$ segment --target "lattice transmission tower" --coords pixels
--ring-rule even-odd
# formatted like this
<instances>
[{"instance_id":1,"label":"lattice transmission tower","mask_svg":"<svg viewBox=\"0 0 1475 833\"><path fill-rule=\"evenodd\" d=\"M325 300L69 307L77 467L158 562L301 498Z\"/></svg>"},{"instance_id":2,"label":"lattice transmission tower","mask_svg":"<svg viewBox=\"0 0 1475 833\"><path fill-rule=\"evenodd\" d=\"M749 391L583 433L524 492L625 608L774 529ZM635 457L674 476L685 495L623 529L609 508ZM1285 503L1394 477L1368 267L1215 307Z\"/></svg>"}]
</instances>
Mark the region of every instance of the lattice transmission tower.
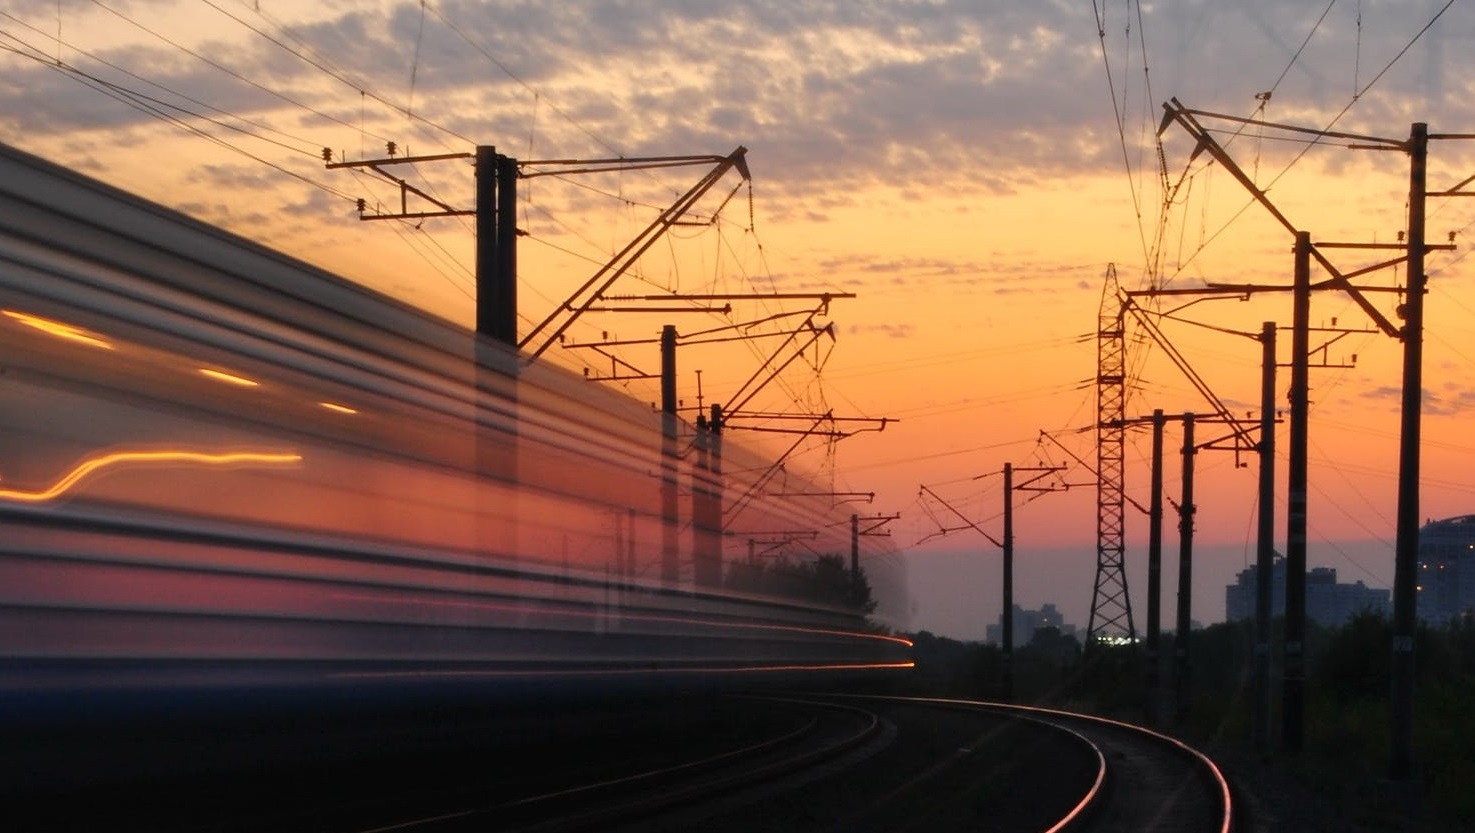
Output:
<instances>
[{"instance_id":1,"label":"lattice transmission tower","mask_svg":"<svg viewBox=\"0 0 1475 833\"><path fill-rule=\"evenodd\" d=\"M1125 488L1124 484L1126 375L1125 311L1114 264L1108 264L1098 318L1097 433L1097 566L1087 636L1087 646L1095 645L1102 632L1115 631L1135 640L1135 631L1125 570Z\"/></svg>"}]
</instances>

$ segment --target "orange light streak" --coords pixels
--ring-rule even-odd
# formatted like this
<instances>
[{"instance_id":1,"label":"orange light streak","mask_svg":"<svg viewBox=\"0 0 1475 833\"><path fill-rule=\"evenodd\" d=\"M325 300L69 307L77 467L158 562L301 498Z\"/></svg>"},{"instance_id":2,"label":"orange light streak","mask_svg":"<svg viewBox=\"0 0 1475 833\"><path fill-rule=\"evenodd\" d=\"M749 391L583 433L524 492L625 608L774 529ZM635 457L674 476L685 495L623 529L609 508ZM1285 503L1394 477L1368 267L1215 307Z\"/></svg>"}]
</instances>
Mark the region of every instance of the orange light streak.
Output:
<instances>
[{"instance_id":1,"label":"orange light streak","mask_svg":"<svg viewBox=\"0 0 1475 833\"><path fill-rule=\"evenodd\" d=\"M324 401L317 404L322 408L336 412L350 415L359 413L358 410L351 407L331 402Z\"/></svg>"},{"instance_id":2,"label":"orange light streak","mask_svg":"<svg viewBox=\"0 0 1475 833\"><path fill-rule=\"evenodd\" d=\"M255 387L259 385L257 381L222 371L205 368L199 368L200 373L214 379L238 386L245 387Z\"/></svg>"},{"instance_id":3,"label":"orange light streak","mask_svg":"<svg viewBox=\"0 0 1475 833\"><path fill-rule=\"evenodd\" d=\"M53 336L109 350L115 349L111 343L78 327L61 322L12 310L2 310L5 315L22 324Z\"/></svg>"},{"instance_id":4,"label":"orange light streak","mask_svg":"<svg viewBox=\"0 0 1475 833\"><path fill-rule=\"evenodd\" d=\"M277 454L238 452L214 454L184 451L134 451L107 453L81 462L51 487L38 491L0 489L0 499L37 503L54 500L73 488L84 478L100 469L131 463L192 463L208 465L253 464L279 465L300 462L302 455L287 453Z\"/></svg>"}]
</instances>

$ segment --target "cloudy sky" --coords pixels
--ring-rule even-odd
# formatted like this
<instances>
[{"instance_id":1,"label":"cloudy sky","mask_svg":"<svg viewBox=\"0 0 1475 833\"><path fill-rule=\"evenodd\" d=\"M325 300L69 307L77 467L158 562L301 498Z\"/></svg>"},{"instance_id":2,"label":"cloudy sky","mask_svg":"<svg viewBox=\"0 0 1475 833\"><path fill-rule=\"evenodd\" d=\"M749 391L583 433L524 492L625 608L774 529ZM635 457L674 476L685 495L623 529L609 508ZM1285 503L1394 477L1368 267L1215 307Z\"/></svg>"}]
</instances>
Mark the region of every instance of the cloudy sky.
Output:
<instances>
[{"instance_id":1,"label":"cloudy sky","mask_svg":"<svg viewBox=\"0 0 1475 833\"><path fill-rule=\"evenodd\" d=\"M903 515L889 527L912 567L917 626L973 637L996 609L998 553L976 532L937 534L957 517L919 487L999 536L1000 468L1093 460L1097 322L1108 263L1126 288L1200 286L1204 281L1289 283L1291 237L1225 168L1196 157L1181 125L1157 133L1164 101L1215 114L1398 140L1419 120L1436 133L1475 132L1475 8L1447 0L892 2L445 2L222 0L10 0L0 7L0 139L470 325L474 238L465 220L360 222L354 204L395 211L399 193L363 170L325 169L323 148L338 162L397 155L468 153L485 144L525 161L747 152L751 183L729 175L695 213L710 223L677 229L615 291L642 293L729 291L855 293L830 305L836 340L800 364L814 377L778 387L794 408L900 421L802 452L795 461L842 490L876 493L858 512ZM1327 348L1313 377L1311 558L1351 581L1391 584L1400 351L1394 338L1352 331ZM1204 115L1238 166L1294 224L1326 242L1393 242L1407 220L1408 157ZM706 171L700 167L523 180L520 203L522 322L526 331ZM1423 515L1436 518L1475 511L1468 419L1475 367L1475 289L1463 250L1430 257ZM1079 465L1057 482L1074 487L1021 506L1016 522L1021 603L1053 602L1084 626L1094 572L1095 495ZM1246 337L1268 319L1289 327L1289 302L1281 296L1190 305L1162 323L1165 334L1232 409L1258 408L1259 347ZM1223 585L1253 557L1254 467L1228 453L1199 457L1198 534L1206 549L1195 602L1207 622L1222 615ZM1162 350L1134 340L1131 415L1207 408ZM445 203L469 206L475 182L465 159L395 169ZM707 398L746 380L759 358L693 350L681 370L701 369ZM1449 188L1475 171L1475 143L1453 138L1430 148L1431 189ZM1431 200L1429 235L1464 246L1475 204ZM648 338L662 324L645 316L590 318L575 338ZM1373 329L1345 294L1323 293L1312 318L1328 328ZM1129 438L1128 493L1145 505L1147 436ZM1129 516L1131 576L1140 571L1143 520ZM1403 275L1391 268L1366 275L1367 285L1397 286ZM1334 254L1344 272L1385 256ZM591 358L567 348L548 355L577 367ZM694 373L681 378L683 401L696 398ZM1397 296L1374 296L1391 317ZM683 333L710 325L682 316Z\"/></svg>"}]
</instances>

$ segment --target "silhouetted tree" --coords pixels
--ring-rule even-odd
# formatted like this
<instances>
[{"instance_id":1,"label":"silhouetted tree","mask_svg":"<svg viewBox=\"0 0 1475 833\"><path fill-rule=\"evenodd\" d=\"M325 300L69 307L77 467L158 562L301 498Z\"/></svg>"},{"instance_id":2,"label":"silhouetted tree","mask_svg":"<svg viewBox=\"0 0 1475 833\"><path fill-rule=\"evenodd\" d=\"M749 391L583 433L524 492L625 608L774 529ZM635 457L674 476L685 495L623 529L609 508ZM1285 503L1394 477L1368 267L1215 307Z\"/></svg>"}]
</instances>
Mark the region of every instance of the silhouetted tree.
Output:
<instances>
[{"instance_id":1,"label":"silhouetted tree","mask_svg":"<svg viewBox=\"0 0 1475 833\"><path fill-rule=\"evenodd\" d=\"M746 592L820 604L831 607L852 609L863 615L872 613L876 606L869 583L862 569L857 581L853 581L846 558L837 554L822 554L811 560L794 560L780 559L757 562L734 562L729 566L726 581L729 588Z\"/></svg>"}]
</instances>

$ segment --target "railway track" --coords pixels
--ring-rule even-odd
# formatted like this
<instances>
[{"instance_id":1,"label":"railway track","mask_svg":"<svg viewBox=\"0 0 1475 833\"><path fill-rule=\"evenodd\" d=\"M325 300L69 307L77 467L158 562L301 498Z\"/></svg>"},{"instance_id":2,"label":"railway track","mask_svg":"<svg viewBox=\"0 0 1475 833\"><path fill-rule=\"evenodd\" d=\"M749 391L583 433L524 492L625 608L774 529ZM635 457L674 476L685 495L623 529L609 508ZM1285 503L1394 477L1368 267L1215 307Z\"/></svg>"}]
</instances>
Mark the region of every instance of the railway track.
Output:
<instances>
[{"instance_id":1,"label":"railway track","mask_svg":"<svg viewBox=\"0 0 1475 833\"><path fill-rule=\"evenodd\" d=\"M701 820L701 830L840 831L929 831L964 830L1128 833L1231 833L1233 808L1229 784L1211 760L1181 742L1143 728L1111 720L1051 710L966 701L904 698L865 698L847 701L865 703L896 728L893 745L824 786L812 785L790 795L798 801L749 805L745 810Z\"/></svg>"},{"instance_id":2,"label":"railway track","mask_svg":"<svg viewBox=\"0 0 1475 833\"><path fill-rule=\"evenodd\" d=\"M1233 803L1229 783L1213 762L1199 752L1171 738L1134 726L1104 719L1044 711L1036 718L1079 733L1100 750L1106 761L1104 790L1084 808L1082 830L1127 833L1134 831L1229 833L1233 830Z\"/></svg>"},{"instance_id":3,"label":"railway track","mask_svg":"<svg viewBox=\"0 0 1475 833\"><path fill-rule=\"evenodd\" d=\"M318 833L502 831L562 833L581 831L933 831L1140 831L1230 833L1230 794L1223 778L1209 760L1171 739L1124 724L1061 712L967 701L830 695L765 696L612 704L557 704L549 708L406 715L361 714L338 717L314 727L202 726L116 742L109 755L125 767L135 754L173 755L172 768L139 769L139 777L26 798L25 816L42 821L16 830L94 829L104 821L111 830L311 831ZM77 754L98 752L78 742ZM217 761L197 754L215 748Z\"/></svg>"},{"instance_id":4,"label":"railway track","mask_svg":"<svg viewBox=\"0 0 1475 833\"><path fill-rule=\"evenodd\" d=\"M1091 746L1099 757L1101 768L1097 784L1081 798L1080 803L1052 829L1120 833L1147 831L1229 833L1236 828L1231 788L1222 772L1207 756L1175 739L1140 726L1094 716L1031 707L944 700L922 700L941 707L983 710L1045 725L1073 733Z\"/></svg>"}]
</instances>

